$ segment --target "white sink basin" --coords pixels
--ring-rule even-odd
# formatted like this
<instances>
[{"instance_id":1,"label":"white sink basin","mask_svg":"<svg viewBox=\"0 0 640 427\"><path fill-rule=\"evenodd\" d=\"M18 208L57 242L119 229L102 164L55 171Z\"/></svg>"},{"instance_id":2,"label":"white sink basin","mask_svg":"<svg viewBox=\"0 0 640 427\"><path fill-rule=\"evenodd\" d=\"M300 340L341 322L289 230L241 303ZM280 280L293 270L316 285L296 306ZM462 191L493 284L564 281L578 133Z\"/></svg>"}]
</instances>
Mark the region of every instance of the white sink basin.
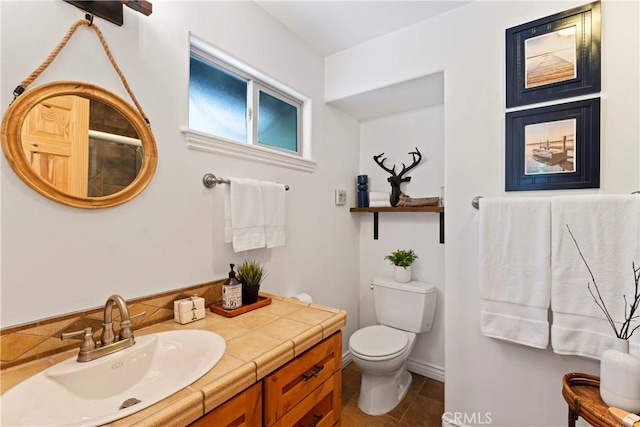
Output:
<instances>
[{"instance_id":1,"label":"white sink basin","mask_svg":"<svg viewBox=\"0 0 640 427\"><path fill-rule=\"evenodd\" d=\"M159 333L138 337L134 346L90 362L79 363L73 358L55 365L29 378L0 396L1 411L0 426L91 426L104 424L139 411L188 386L207 372L221 359L226 347L224 339L213 332L194 330L179 330ZM127 399L135 399L141 402L119 409Z\"/></svg>"}]
</instances>

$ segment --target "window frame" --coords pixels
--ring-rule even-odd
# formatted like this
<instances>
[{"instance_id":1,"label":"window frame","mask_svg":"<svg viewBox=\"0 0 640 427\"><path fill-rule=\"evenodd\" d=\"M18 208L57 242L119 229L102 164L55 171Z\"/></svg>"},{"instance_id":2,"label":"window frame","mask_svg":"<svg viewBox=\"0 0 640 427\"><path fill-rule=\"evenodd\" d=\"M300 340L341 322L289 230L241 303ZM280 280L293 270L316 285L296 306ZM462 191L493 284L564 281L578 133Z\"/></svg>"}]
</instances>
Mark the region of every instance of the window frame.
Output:
<instances>
[{"instance_id":1,"label":"window frame","mask_svg":"<svg viewBox=\"0 0 640 427\"><path fill-rule=\"evenodd\" d=\"M250 82L250 87L252 91L250 97L254 110L258 110L258 118L251 121L252 125L251 134L253 138L253 144L260 146L303 156L302 136L303 120L301 112L303 108L303 102L285 94L265 85L258 81L254 80ZM259 109L259 105L260 91L288 104L296 107L296 125L297 123L296 136L297 150L296 152L260 142L258 130L260 114Z\"/></svg>"},{"instance_id":2,"label":"window frame","mask_svg":"<svg viewBox=\"0 0 640 427\"><path fill-rule=\"evenodd\" d=\"M311 157L311 100L307 97L248 65L218 48L190 33L189 38L189 59L193 55L206 62L210 62L224 71L246 80L248 84L247 95L247 114L253 116L247 122L247 141L238 141L230 139L189 128L183 128L188 148L203 151L306 171L314 171L316 163ZM261 143L257 140L258 122L254 113L258 107L259 90L296 107L297 111L297 152ZM187 94L187 113L188 109L189 98Z\"/></svg>"}]
</instances>

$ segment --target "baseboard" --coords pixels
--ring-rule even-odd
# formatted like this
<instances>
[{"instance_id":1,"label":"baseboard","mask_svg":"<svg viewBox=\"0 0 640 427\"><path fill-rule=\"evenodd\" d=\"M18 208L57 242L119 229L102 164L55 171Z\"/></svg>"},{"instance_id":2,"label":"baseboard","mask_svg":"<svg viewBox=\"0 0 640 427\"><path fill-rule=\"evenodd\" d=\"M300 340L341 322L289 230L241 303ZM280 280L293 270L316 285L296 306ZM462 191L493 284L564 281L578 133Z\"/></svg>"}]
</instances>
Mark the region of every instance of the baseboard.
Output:
<instances>
[{"instance_id":1,"label":"baseboard","mask_svg":"<svg viewBox=\"0 0 640 427\"><path fill-rule=\"evenodd\" d=\"M342 354L342 369L344 369L348 364L352 362L352 358L351 354L349 350L348 350Z\"/></svg>"},{"instance_id":2,"label":"baseboard","mask_svg":"<svg viewBox=\"0 0 640 427\"><path fill-rule=\"evenodd\" d=\"M426 363L413 360L409 359L407 362L407 369L412 372L443 382L444 382L444 369L440 367ZM348 364L352 362L352 356L349 350L348 350L342 354L342 368L344 369Z\"/></svg>"},{"instance_id":3,"label":"baseboard","mask_svg":"<svg viewBox=\"0 0 640 427\"><path fill-rule=\"evenodd\" d=\"M414 372L421 375L441 382L445 382L445 373L444 368L434 365L414 360L413 361L410 357L407 361L407 369L412 372Z\"/></svg>"}]
</instances>

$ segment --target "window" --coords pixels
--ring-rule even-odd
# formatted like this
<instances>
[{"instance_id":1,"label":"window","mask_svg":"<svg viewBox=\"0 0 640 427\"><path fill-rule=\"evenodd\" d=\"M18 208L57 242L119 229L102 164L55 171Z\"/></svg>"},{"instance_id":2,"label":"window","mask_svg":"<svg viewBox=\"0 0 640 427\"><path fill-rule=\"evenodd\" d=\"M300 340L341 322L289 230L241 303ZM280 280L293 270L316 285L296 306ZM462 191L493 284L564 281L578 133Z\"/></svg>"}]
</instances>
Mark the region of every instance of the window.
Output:
<instances>
[{"instance_id":1,"label":"window","mask_svg":"<svg viewBox=\"0 0 640 427\"><path fill-rule=\"evenodd\" d=\"M191 35L191 44L189 78L189 129L187 133L187 142L192 148L203 149L203 142L210 147L205 151L213 151L224 154L276 164L282 164L298 169L311 170L316 165L310 158L308 123L303 126L310 117L310 101L303 96L200 40Z\"/></svg>"},{"instance_id":2,"label":"window","mask_svg":"<svg viewBox=\"0 0 640 427\"><path fill-rule=\"evenodd\" d=\"M192 55L190 61L189 104L189 127L201 131L237 141L247 142L247 91L248 85L247 81L206 63L199 58Z\"/></svg>"}]
</instances>

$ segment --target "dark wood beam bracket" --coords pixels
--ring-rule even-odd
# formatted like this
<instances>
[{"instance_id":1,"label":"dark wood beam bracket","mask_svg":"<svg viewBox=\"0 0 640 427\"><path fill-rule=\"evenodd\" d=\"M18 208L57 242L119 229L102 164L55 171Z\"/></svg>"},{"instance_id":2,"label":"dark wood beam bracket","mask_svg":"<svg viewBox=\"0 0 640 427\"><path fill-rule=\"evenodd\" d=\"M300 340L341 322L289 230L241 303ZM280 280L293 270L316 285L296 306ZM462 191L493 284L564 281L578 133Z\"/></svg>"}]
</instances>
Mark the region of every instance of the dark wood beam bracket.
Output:
<instances>
[{"instance_id":1,"label":"dark wood beam bracket","mask_svg":"<svg viewBox=\"0 0 640 427\"><path fill-rule=\"evenodd\" d=\"M151 15L153 8L151 2L146 0L119 0L97 1L69 0L62 0L88 13L99 17L119 26L123 26L123 4L128 7L147 16Z\"/></svg>"},{"instance_id":2,"label":"dark wood beam bracket","mask_svg":"<svg viewBox=\"0 0 640 427\"><path fill-rule=\"evenodd\" d=\"M378 240L379 212L424 212L439 213L440 230L439 243L444 244L444 226L445 222L444 217L444 207L440 206L426 206L422 207L383 207L361 208L350 208L350 212L370 212L374 214L373 235L374 240Z\"/></svg>"}]
</instances>

